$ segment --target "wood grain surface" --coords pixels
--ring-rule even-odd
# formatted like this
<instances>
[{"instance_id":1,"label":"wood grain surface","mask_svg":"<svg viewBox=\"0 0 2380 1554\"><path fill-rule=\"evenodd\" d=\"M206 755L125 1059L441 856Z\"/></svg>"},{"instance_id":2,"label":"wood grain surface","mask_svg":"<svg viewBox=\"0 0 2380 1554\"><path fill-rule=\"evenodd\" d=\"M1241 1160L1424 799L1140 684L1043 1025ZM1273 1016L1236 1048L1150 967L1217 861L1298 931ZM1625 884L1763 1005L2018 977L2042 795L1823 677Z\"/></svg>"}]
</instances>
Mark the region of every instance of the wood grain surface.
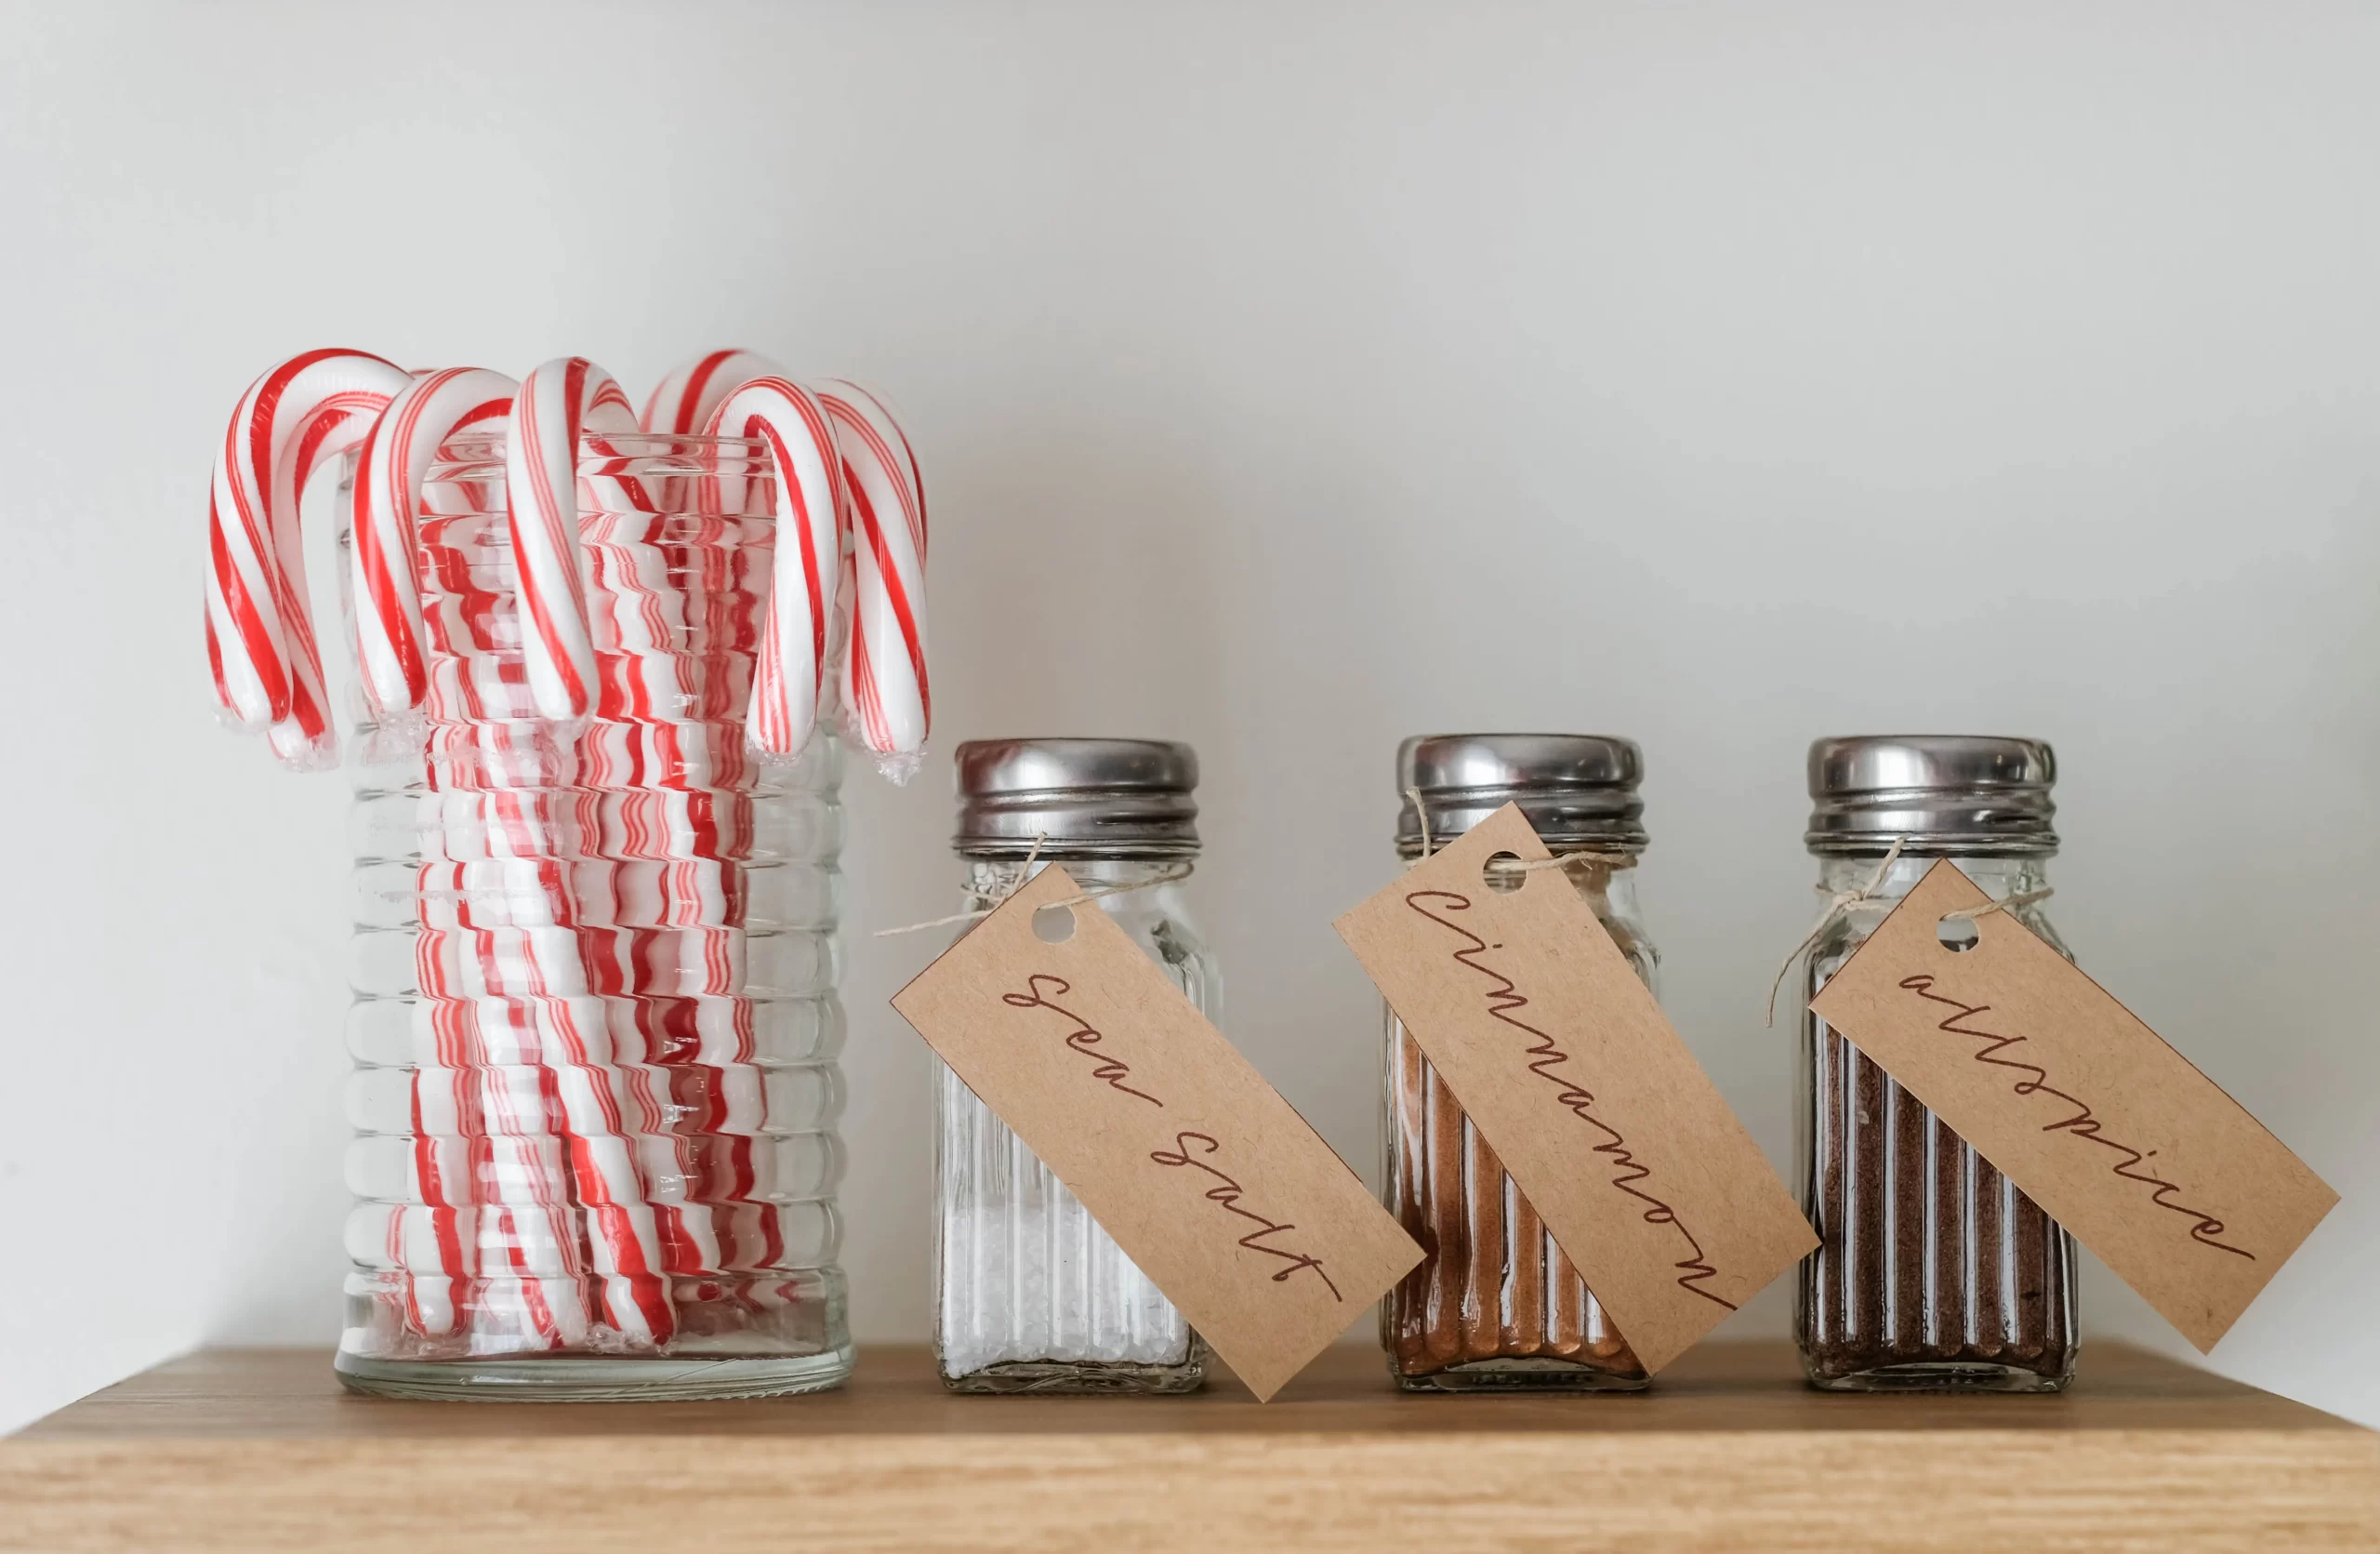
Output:
<instances>
[{"instance_id":1,"label":"wood grain surface","mask_svg":"<svg viewBox=\"0 0 2380 1554\"><path fill-rule=\"evenodd\" d=\"M1223 1549L2304 1549L2380 1548L2380 1437L2314 1410L2132 1349L2086 1349L2075 1388L2061 1398L1858 1398L1806 1391L1786 1346L1716 1343L1690 1352L1647 1395L1537 1398L1399 1397L1371 1348L1334 1348L1266 1406L1227 1379L1187 1400L1011 1399L947 1396L920 1348L870 1348L845 1390L806 1398L722 1403L539 1405L406 1403L344 1395L319 1351L205 1352L133 1377L0 1442L0 1548L55 1550L555 1550Z\"/></svg>"}]
</instances>

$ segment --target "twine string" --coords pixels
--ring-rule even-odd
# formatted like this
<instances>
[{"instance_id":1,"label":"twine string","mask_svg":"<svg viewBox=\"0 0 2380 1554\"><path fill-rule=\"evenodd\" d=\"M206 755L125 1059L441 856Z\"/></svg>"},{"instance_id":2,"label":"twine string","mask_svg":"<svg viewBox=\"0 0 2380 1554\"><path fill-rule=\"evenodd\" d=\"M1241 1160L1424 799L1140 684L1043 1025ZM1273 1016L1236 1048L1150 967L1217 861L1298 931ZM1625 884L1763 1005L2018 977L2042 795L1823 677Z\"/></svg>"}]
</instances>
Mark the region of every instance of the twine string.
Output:
<instances>
[{"instance_id":1,"label":"twine string","mask_svg":"<svg viewBox=\"0 0 2380 1554\"><path fill-rule=\"evenodd\" d=\"M1155 887L1188 878L1193 866L1184 862L1170 865L1151 879L1127 883L1094 887L1046 904L1042 910L1070 908L1105 897ZM933 920L875 931L874 936L891 936L983 920L999 909L997 903L992 907L961 912ZM1003 902L1030 879L1033 867L1048 839L1046 832L1038 834L1021 867L1016 882L999 892L998 902Z\"/></svg>"},{"instance_id":2,"label":"twine string","mask_svg":"<svg viewBox=\"0 0 2380 1554\"><path fill-rule=\"evenodd\" d=\"M1501 874L1523 874L1582 864L1614 870L1633 866L1633 860L1622 855L1587 849L1552 856L1540 860L1524 860L1509 856L1488 862L1487 870ZM1406 789L1405 795L1413 804L1420 824L1421 842L1420 857L1407 867L1416 867L1430 857L1435 850L1426 809L1423 805L1419 787Z\"/></svg>"},{"instance_id":3,"label":"twine string","mask_svg":"<svg viewBox=\"0 0 2380 1554\"><path fill-rule=\"evenodd\" d=\"M1773 1029L1775 1019L1775 1003L1784 979L1795 963L1839 921L1871 902L1906 846L1908 838L1897 836L1868 881L1851 890L1832 895L1811 931L1785 957L1773 979L1765 1024Z\"/></svg>"},{"instance_id":4,"label":"twine string","mask_svg":"<svg viewBox=\"0 0 2380 1554\"><path fill-rule=\"evenodd\" d=\"M1766 1027L1774 1028L1776 1002L1786 976L1837 922L1860 910L1884 905L1875 897L1909 842L1907 836L1897 837L1871 877L1856 888L1832 895L1811 931L1783 960L1774 979L1767 1003ZM2055 891L2046 886L2020 892L1971 908L1954 910L1942 914L1942 921L1974 922L1996 912L2012 911L2050 897Z\"/></svg>"},{"instance_id":5,"label":"twine string","mask_svg":"<svg viewBox=\"0 0 2380 1554\"><path fill-rule=\"evenodd\" d=\"M1942 922L1963 921L1971 923L1996 912L2010 911L2034 904L2054 895L2053 887L2043 886L2033 890L2019 892L1972 908L1952 910L1942 914Z\"/></svg>"}]
</instances>

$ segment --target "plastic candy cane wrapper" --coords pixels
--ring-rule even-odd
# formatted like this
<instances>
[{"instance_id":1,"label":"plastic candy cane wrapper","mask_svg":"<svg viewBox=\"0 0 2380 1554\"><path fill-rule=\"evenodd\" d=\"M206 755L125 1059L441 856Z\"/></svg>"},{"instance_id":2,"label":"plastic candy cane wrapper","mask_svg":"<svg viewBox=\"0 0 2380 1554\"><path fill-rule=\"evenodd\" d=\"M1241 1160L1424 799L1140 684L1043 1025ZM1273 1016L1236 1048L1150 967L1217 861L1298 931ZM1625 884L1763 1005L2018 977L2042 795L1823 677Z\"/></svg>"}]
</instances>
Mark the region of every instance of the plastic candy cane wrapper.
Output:
<instances>
[{"instance_id":1,"label":"plastic candy cane wrapper","mask_svg":"<svg viewBox=\"0 0 2380 1554\"><path fill-rule=\"evenodd\" d=\"M788 378L749 352L707 352L662 385L641 425L615 380L585 358L560 358L517 379L481 368L403 369L359 352L315 352L276 366L243 400L225 436L210 520L206 633L219 699L235 724L265 732L285 764L320 767L337 759L320 641L353 644L329 678L350 681L353 906L350 1183L356 1195L339 1374L355 1389L422 1398L651 1398L776 1394L836 1386L851 1366L836 1203L842 1016L835 988L843 718L879 759L913 757L924 736L921 577L922 496L889 416ZM916 665L914 712L867 721L842 710L872 580L853 553L877 509L900 514L894 544L872 537L917 633L865 647ZM302 582L305 545L347 545L344 629L312 619Z\"/></svg>"}]
</instances>

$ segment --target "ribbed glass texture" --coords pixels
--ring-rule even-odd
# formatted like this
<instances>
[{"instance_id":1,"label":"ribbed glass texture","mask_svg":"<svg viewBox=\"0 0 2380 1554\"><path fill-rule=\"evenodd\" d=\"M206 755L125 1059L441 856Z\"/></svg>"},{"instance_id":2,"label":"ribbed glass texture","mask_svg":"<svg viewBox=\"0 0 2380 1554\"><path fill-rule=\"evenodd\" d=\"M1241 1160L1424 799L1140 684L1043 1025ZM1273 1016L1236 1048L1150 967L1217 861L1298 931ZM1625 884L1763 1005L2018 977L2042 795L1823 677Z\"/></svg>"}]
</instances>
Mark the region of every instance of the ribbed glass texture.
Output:
<instances>
[{"instance_id":1,"label":"ribbed glass texture","mask_svg":"<svg viewBox=\"0 0 2380 1554\"><path fill-rule=\"evenodd\" d=\"M1032 1150L945 1066L937 1063L938 1134L935 1345L942 1376L955 1391L1186 1393L1202 1384L1206 1348L1183 1318ZM1143 887L1102 897L1098 904L1155 960L1191 1003L1210 1019L1217 1018L1221 982L1214 962L1184 912L1179 889L1167 880L1188 870L1182 862L1066 859L1064 866L1086 890L1127 884ZM1018 862L970 863L962 910L980 910L997 905L1024 882Z\"/></svg>"},{"instance_id":2,"label":"ribbed glass texture","mask_svg":"<svg viewBox=\"0 0 2380 1554\"><path fill-rule=\"evenodd\" d=\"M793 765L761 767L743 734L773 557L773 482L740 444L643 437L581 464L580 497L601 699L576 727L536 717L526 682L496 442L450 444L419 517L430 687L418 725L363 730L354 762L351 1052L348 1313L338 1366L350 1387L402 1395L628 1398L754 1395L833 1386L850 1368L836 1204L843 1016L837 999L840 750L823 734Z\"/></svg>"},{"instance_id":3,"label":"ribbed glass texture","mask_svg":"<svg viewBox=\"0 0 2380 1554\"><path fill-rule=\"evenodd\" d=\"M1831 1390L2055 1391L2073 1375L2077 1350L2076 1250L2069 1235L1961 1137L1835 1030L1805 1009L1802 1021L1797 1130L1805 1209L1821 1242L1799 1269L1797 1335L1805 1374L1813 1385ZM1810 952L1803 996L1807 1003L1936 860L1904 856L1895 863L1875 897L1835 923ZM1955 865L1995 898L2040 889L2044 880L2038 858L1959 857ZM1821 897L1858 888L1875 872L1876 858L1828 858L1822 867ZM2069 953L2036 905L2010 909L2018 921L2060 951Z\"/></svg>"},{"instance_id":4,"label":"ribbed glass texture","mask_svg":"<svg viewBox=\"0 0 2380 1554\"><path fill-rule=\"evenodd\" d=\"M1424 1250L1426 1257L1382 1298L1380 1330L1394 1378L1406 1390L1636 1390L1647 1386L1647 1375L1568 1257L1392 1009L1388 1011L1384 1140L1386 1204ZM1563 870L1649 989L1655 985L1659 958L1638 918L1633 859L1606 856Z\"/></svg>"}]
</instances>

